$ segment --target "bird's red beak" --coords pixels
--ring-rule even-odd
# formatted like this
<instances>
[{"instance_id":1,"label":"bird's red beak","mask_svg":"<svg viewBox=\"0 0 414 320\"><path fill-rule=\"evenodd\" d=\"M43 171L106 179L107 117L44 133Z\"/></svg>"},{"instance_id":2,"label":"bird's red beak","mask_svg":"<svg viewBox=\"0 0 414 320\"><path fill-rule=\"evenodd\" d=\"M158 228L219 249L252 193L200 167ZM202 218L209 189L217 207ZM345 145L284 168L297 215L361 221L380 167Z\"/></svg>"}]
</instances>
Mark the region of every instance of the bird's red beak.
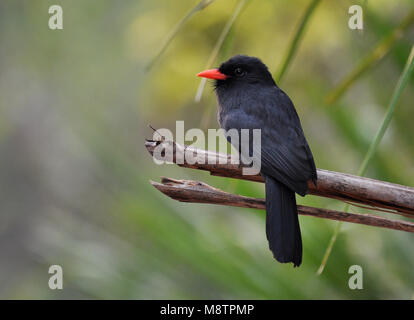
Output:
<instances>
[{"instance_id":1,"label":"bird's red beak","mask_svg":"<svg viewBox=\"0 0 414 320\"><path fill-rule=\"evenodd\" d=\"M226 75L222 73L217 69L208 69L210 70L206 70L197 74L197 76L206 78L211 79L220 80L224 80L228 77Z\"/></svg>"}]
</instances>

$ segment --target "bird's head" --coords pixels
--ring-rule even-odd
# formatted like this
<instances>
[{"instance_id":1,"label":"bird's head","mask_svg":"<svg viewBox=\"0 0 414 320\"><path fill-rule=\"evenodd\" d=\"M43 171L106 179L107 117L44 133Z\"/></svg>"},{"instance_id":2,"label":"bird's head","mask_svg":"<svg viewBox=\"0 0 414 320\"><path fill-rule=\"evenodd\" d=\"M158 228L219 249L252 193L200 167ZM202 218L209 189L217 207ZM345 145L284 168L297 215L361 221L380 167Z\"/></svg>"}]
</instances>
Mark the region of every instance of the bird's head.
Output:
<instances>
[{"instance_id":1,"label":"bird's head","mask_svg":"<svg viewBox=\"0 0 414 320\"><path fill-rule=\"evenodd\" d=\"M215 85L217 89L224 88L232 88L236 87L245 88L246 85L251 85L258 84L266 86L274 86L276 85L266 65L258 58L242 55L237 55L222 63L218 69L214 69L206 70L197 74L197 76L216 80Z\"/></svg>"}]
</instances>

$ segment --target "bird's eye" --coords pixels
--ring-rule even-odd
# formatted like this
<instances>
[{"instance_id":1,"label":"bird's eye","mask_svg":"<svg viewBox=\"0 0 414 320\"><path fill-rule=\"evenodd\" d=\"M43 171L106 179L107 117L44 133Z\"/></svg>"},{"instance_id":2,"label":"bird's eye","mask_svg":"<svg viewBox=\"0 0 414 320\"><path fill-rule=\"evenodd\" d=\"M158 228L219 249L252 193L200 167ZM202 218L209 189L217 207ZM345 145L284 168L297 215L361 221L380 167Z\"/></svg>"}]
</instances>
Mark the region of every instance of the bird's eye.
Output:
<instances>
[{"instance_id":1,"label":"bird's eye","mask_svg":"<svg viewBox=\"0 0 414 320\"><path fill-rule=\"evenodd\" d=\"M237 68L234 70L234 74L239 77L243 76L245 73L243 69L241 68Z\"/></svg>"}]
</instances>

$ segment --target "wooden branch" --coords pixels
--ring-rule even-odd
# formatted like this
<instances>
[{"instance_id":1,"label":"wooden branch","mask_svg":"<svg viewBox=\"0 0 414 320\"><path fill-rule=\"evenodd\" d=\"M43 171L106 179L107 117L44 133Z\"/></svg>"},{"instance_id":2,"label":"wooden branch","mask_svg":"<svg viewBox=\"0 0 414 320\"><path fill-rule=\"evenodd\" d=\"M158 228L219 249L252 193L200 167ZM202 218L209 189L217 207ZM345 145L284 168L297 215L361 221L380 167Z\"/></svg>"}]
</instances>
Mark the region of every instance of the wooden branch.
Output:
<instances>
[{"instance_id":1,"label":"wooden branch","mask_svg":"<svg viewBox=\"0 0 414 320\"><path fill-rule=\"evenodd\" d=\"M265 209L265 200L231 194L212 187L202 182L187 180L177 180L169 178L163 178L161 183L151 181L151 184L160 191L171 198L182 202L203 203L216 204L239 207L261 209ZM298 214L349 222L409 232L414 232L414 223L406 221L401 221L393 220L368 214L347 213L338 211L298 205Z\"/></svg>"},{"instance_id":2,"label":"wooden branch","mask_svg":"<svg viewBox=\"0 0 414 320\"><path fill-rule=\"evenodd\" d=\"M390 210L391 213L395 213L412 218L414 217L414 188L357 176L348 174L319 169L317 171L318 177L317 186L314 186L312 182L309 182L309 194L336 199L346 202L350 202L375 208ZM150 154L157 158L154 152L155 148L161 144L167 155L169 151L173 156L169 161L184 167L209 171L212 175L260 182L264 182L262 175L242 175L242 169L239 165L231 163L231 156L228 155L180 145L171 141L159 141L147 140L145 145ZM185 159L184 154L190 152L200 158L205 159L204 164L190 164L185 161L182 163L177 163L177 159ZM161 160L160 156L157 160Z\"/></svg>"}]
</instances>

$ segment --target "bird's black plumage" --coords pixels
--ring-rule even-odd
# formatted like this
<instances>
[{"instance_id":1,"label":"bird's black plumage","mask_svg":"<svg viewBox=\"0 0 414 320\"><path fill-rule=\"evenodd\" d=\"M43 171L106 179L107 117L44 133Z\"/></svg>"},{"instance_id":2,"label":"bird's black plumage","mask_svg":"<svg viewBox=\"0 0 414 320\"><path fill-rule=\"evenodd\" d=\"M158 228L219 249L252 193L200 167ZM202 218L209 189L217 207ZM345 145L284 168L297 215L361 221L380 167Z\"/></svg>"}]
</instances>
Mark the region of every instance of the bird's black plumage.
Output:
<instances>
[{"instance_id":1,"label":"bird's black plumage","mask_svg":"<svg viewBox=\"0 0 414 320\"><path fill-rule=\"evenodd\" d=\"M270 248L275 258L281 262L293 262L294 266L300 266L302 259L302 244L295 197L295 192L304 197L308 190L307 181L312 180L316 184L317 176L314 159L303 132L299 118L293 104L290 99L276 84L266 66L257 58L238 55L220 65L219 72L226 75L226 79L216 80L215 87L219 106L218 117L221 127L226 130L235 129L261 129L261 174L265 178L266 190L266 232Z\"/></svg>"}]
</instances>

